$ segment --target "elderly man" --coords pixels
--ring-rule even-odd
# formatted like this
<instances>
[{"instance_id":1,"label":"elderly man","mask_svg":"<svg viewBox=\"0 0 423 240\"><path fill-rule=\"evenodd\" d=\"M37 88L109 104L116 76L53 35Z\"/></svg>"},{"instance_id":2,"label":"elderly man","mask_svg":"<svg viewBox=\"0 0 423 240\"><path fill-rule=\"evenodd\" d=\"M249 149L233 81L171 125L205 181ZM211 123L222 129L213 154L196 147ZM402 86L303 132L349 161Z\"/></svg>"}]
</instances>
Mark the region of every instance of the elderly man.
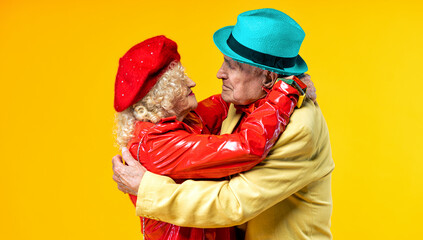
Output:
<instances>
[{"instance_id":1,"label":"elderly man","mask_svg":"<svg viewBox=\"0 0 423 240\"><path fill-rule=\"evenodd\" d=\"M331 188L331 175L334 165L331 155L329 136L325 121L317 104L306 98L301 107L294 112L286 129L263 162L247 172L237 175L226 181L187 181L178 185L170 178L148 172L125 151L122 154L128 165L122 165L120 155L113 158L114 179L121 191L138 195L136 211L137 215L172 223L180 226L199 227L221 227L238 225L246 239L331 239L330 218L332 209ZM266 95L266 89L282 77L288 82L300 88L303 83L292 77L307 72L307 66L298 53L305 34L299 25L287 15L274 9L259 9L240 14L236 25L220 29L214 35L215 44L224 55L224 61L216 76L222 80L222 98L231 104L227 116L221 128L221 134L235 132L239 122L246 118L262 97Z\"/></svg>"}]
</instances>

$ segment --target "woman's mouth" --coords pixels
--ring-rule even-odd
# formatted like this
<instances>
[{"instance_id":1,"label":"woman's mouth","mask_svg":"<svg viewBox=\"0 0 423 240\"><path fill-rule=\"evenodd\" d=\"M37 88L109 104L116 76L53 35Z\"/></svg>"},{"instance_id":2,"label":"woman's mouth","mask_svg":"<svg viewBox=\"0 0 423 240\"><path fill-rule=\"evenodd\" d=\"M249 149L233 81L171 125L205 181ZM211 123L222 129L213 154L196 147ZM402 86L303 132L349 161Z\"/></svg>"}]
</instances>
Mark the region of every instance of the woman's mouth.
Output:
<instances>
[{"instance_id":1,"label":"woman's mouth","mask_svg":"<svg viewBox=\"0 0 423 240\"><path fill-rule=\"evenodd\" d=\"M188 96L192 96L195 95L192 91L191 91Z\"/></svg>"}]
</instances>

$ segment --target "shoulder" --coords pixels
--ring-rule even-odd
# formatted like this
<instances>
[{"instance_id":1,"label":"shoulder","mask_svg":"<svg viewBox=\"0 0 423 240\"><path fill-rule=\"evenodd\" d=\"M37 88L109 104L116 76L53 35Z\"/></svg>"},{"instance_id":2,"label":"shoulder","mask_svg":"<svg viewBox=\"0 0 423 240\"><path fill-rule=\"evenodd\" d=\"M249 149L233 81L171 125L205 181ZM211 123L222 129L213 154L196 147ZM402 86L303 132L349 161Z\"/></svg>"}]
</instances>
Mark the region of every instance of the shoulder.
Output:
<instances>
[{"instance_id":1,"label":"shoulder","mask_svg":"<svg viewBox=\"0 0 423 240\"><path fill-rule=\"evenodd\" d=\"M318 105L313 103L311 100L306 100L300 109L296 109L292 115L284 133L283 133L274 146L274 149L283 149L294 148L299 150L298 154L310 156L314 154L322 145L329 144L329 135L325 119Z\"/></svg>"},{"instance_id":2,"label":"shoulder","mask_svg":"<svg viewBox=\"0 0 423 240\"><path fill-rule=\"evenodd\" d=\"M158 123L145 122L141 121L136 122L133 134L134 134L135 138L137 136L153 133L163 133L169 131L180 129L185 129L189 127L184 123L177 120L175 116L170 117L161 119Z\"/></svg>"},{"instance_id":3,"label":"shoulder","mask_svg":"<svg viewBox=\"0 0 423 240\"><path fill-rule=\"evenodd\" d=\"M155 123L139 121L135 123L135 127L133 133L133 137L128 144L128 148L135 144L138 144L143 138L143 142L160 138L166 138L171 137L177 135L195 133L194 128L184 123L177 120L176 117L171 117L167 118L164 118L159 121L161 122Z\"/></svg>"},{"instance_id":4,"label":"shoulder","mask_svg":"<svg viewBox=\"0 0 423 240\"><path fill-rule=\"evenodd\" d=\"M140 133L147 131L151 128L155 126L155 124L150 122L138 121L135 124L134 133L133 131L134 136L140 135Z\"/></svg>"},{"instance_id":5,"label":"shoulder","mask_svg":"<svg viewBox=\"0 0 423 240\"><path fill-rule=\"evenodd\" d=\"M327 128L325 120L318 104L313 103L311 100L306 100L301 108L295 110L291 117L288 127L291 127L290 131L297 132L302 132L306 134L318 135L318 133Z\"/></svg>"}]
</instances>

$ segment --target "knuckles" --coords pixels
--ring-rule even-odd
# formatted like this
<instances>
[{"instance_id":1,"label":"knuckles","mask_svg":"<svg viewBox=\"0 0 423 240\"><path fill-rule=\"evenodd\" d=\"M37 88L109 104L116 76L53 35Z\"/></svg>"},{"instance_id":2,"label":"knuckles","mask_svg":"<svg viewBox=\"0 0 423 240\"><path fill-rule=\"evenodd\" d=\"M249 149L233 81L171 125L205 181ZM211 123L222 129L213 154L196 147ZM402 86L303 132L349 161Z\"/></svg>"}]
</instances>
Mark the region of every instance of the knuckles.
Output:
<instances>
[{"instance_id":1,"label":"knuckles","mask_svg":"<svg viewBox=\"0 0 423 240\"><path fill-rule=\"evenodd\" d=\"M113 180L116 182L119 182L119 179L115 173L113 176Z\"/></svg>"},{"instance_id":2,"label":"knuckles","mask_svg":"<svg viewBox=\"0 0 423 240\"><path fill-rule=\"evenodd\" d=\"M119 174L120 176L121 170L122 172L121 167L117 166L116 166L113 167L113 171L115 174Z\"/></svg>"},{"instance_id":3,"label":"knuckles","mask_svg":"<svg viewBox=\"0 0 423 240\"><path fill-rule=\"evenodd\" d=\"M120 185L118 183L118 189L123 192L125 193L125 189Z\"/></svg>"}]
</instances>

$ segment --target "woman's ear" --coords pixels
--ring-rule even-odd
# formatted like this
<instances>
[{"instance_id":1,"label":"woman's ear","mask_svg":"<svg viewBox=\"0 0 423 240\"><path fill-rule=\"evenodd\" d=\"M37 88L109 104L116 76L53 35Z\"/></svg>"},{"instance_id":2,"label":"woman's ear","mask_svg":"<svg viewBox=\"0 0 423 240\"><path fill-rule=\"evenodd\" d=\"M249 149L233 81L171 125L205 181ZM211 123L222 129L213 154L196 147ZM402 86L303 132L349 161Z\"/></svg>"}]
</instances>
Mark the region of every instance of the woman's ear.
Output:
<instances>
[{"instance_id":1,"label":"woman's ear","mask_svg":"<svg viewBox=\"0 0 423 240\"><path fill-rule=\"evenodd\" d=\"M278 78L278 74L267 70L265 70L264 75L265 73L265 77L263 81L263 87L268 88L266 89L271 89L276 82Z\"/></svg>"}]
</instances>

